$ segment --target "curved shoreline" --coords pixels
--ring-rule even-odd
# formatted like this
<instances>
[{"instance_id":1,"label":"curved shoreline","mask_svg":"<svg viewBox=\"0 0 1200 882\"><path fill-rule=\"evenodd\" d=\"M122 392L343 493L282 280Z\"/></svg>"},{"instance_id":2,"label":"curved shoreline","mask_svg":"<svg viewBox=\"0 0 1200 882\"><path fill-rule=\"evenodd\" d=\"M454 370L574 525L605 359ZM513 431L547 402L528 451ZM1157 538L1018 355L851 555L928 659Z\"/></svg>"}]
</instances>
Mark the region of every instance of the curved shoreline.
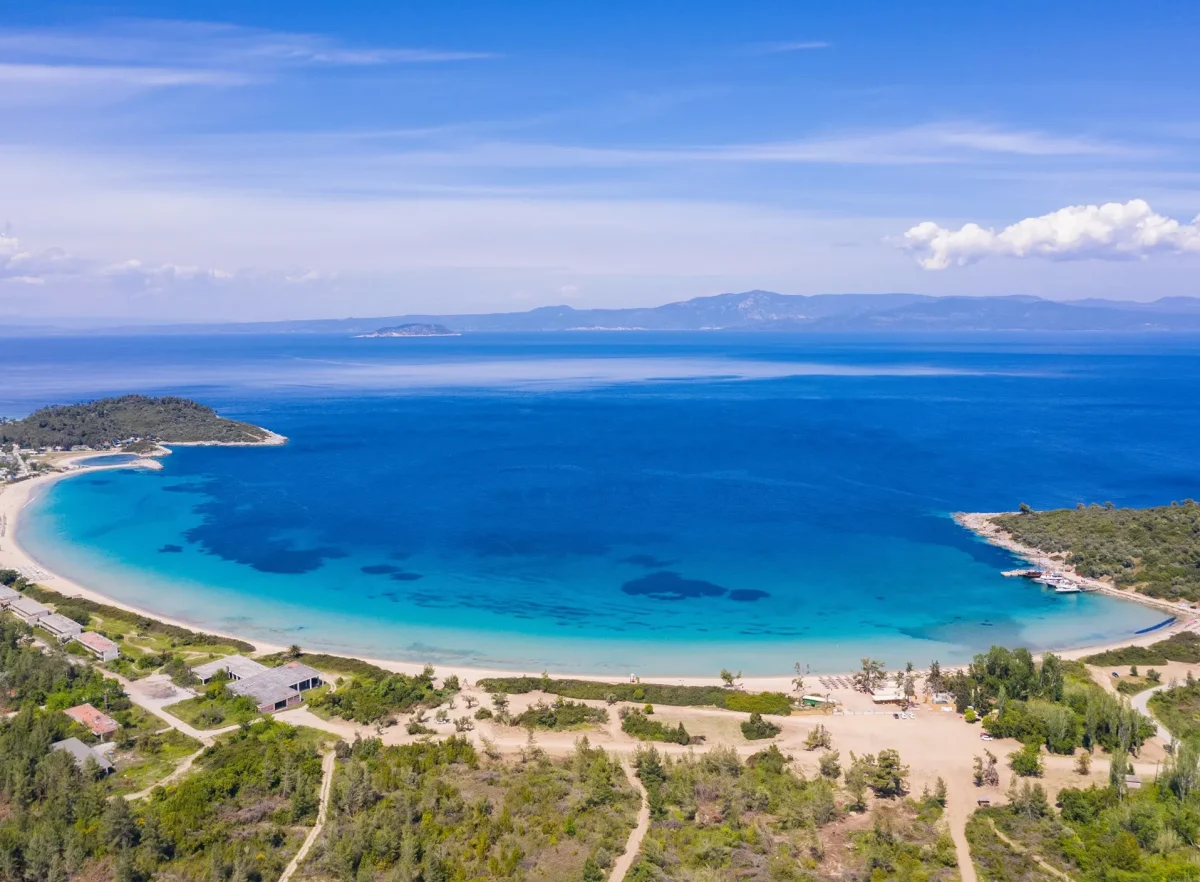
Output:
<instances>
[{"instance_id":1,"label":"curved shoreline","mask_svg":"<svg viewBox=\"0 0 1200 882\"><path fill-rule=\"evenodd\" d=\"M96 456L96 452L73 455L60 461L68 470L0 487L0 514L5 517L6 531L0 535L0 569L9 568L41 573L33 582L67 597L76 596L115 607L172 625L251 643L256 647L256 655L285 651L285 646L199 623L172 617L122 601L53 572L21 547L15 536L20 513L35 501L39 493L57 481L81 474L123 468L163 468L153 457L169 455L171 446L210 446L198 444L169 444L141 459L126 463L97 466L78 466L77 461ZM1065 659L1077 658L1110 648L1154 643L1173 631L1191 628L1196 622L1194 611L1118 591L1109 586L1105 593L1125 601L1142 602L1171 612L1180 617L1171 626L1143 634L1055 652ZM1040 553L1004 539L994 526L986 531L988 514L960 514L953 515L956 522L987 540L1035 563ZM439 670L473 681L485 677L522 676L537 672L507 668L484 668L448 663L438 665ZM414 674L422 671L423 663L376 658L348 652L321 650L329 655L359 659L398 673ZM746 688L757 691L792 691L792 673L748 677L741 681ZM688 685L713 685L713 676L657 676L648 673L639 677L645 681L672 682ZM610 674L581 674L572 672L561 676L606 682L616 679ZM272 433L272 445L286 443L286 438ZM218 446L260 446L253 443ZM809 676L840 676L821 672ZM1061 561L1053 564L1061 569Z\"/></svg>"}]
</instances>

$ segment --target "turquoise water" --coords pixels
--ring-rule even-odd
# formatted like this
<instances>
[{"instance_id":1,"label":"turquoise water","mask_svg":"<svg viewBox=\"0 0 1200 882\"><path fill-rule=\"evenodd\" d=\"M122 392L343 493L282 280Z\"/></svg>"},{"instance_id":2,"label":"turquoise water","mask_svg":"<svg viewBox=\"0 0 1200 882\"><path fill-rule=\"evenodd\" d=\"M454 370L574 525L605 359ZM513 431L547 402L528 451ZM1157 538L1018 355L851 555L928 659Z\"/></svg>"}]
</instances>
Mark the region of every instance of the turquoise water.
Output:
<instances>
[{"instance_id":1,"label":"turquoise water","mask_svg":"<svg viewBox=\"0 0 1200 882\"><path fill-rule=\"evenodd\" d=\"M29 383L0 405L14 416L47 399L67 400L135 388L188 394L290 437L285 448L180 448L159 471L114 470L75 477L55 485L21 523L20 542L44 564L128 602L205 626L278 642L399 659L596 673L710 674L724 666L754 674L783 673L797 660L817 671L847 670L868 654L892 664L960 661L993 643L1046 647L1083 645L1129 634L1163 619L1149 608L1098 596L1060 596L999 573L1016 562L953 524L950 512L1107 501L1140 506L1200 495L1199 411L1192 399L1200 365L1193 340L864 339L680 334L473 336L405 342L384 349L334 337L45 340L22 355Z\"/></svg>"}]
</instances>

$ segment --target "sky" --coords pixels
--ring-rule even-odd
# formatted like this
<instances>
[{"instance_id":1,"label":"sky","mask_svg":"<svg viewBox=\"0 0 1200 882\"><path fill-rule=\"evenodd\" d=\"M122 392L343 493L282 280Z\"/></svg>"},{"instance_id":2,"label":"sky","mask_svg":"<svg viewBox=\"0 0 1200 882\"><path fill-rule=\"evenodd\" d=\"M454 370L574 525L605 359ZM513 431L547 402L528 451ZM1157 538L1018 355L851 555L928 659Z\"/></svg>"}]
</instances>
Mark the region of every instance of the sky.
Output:
<instances>
[{"instance_id":1,"label":"sky","mask_svg":"<svg viewBox=\"0 0 1200 882\"><path fill-rule=\"evenodd\" d=\"M577 307L650 305L727 291L765 289L788 293L891 292L1131 299L1200 294L1200 98L1195 63L1200 5L1190 1L978 4L761 2L497 3L234 2L109 2L101 6L43 1L7 3L0 19L0 316L229 320L509 311L562 303Z\"/></svg>"}]
</instances>

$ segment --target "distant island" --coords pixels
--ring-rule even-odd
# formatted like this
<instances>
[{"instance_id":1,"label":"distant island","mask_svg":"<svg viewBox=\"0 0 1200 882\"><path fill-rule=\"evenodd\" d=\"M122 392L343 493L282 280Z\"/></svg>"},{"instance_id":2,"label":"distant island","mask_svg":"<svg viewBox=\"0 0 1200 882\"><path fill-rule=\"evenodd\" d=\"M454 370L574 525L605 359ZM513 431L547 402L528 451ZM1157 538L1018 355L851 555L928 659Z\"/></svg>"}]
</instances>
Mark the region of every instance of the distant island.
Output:
<instances>
[{"instance_id":1,"label":"distant island","mask_svg":"<svg viewBox=\"0 0 1200 882\"><path fill-rule=\"evenodd\" d=\"M220 417L212 408L182 397L152 397L141 395L127 395L77 404L44 407L19 420L0 421L0 444L15 444L24 448L62 448L85 447L95 449L122 447L145 450L147 443L256 445L282 443L286 438L257 426Z\"/></svg>"},{"instance_id":2,"label":"distant island","mask_svg":"<svg viewBox=\"0 0 1200 882\"><path fill-rule=\"evenodd\" d=\"M441 324L417 323L409 323L400 325L380 328L374 331L356 336L361 338L427 337L461 336L460 334Z\"/></svg>"}]
</instances>

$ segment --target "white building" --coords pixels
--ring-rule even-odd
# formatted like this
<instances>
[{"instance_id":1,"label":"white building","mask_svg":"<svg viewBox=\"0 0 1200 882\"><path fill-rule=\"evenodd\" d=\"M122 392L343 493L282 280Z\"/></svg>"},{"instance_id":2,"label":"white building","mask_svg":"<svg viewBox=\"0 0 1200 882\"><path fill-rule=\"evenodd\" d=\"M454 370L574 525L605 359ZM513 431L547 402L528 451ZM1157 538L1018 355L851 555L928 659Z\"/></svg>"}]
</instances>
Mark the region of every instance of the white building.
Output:
<instances>
[{"instance_id":1,"label":"white building","mask_svg":"<svg viewBox=\"0 0 1200 882\"><path fill-rule=\"evenodd\" d=\"M17 599L10 602L6 608L28 624L35 624L39 619L51 613L49 608L21 594Z\"/></svg>"},{"instance_id":2,"label":"white building","mask_svg":"<svg viewBox=\"0 0 1200 882\"><path fill-rule=\"evenodd\" d=\"M0 609L6 608L14 601L22 596L21 594L11 587L4 585L0 585Z\"/></svg>"},{"instance_id":3,"label":"white building","mask_svg":"<svg viewBox=\"0 0 1200 882\"><path fill-rule=\"evenodd\" d=\"M117 643L95 632L84 632L73 638L100 661L105 662L115 660L119 654L119 647Z\"/></svg>"},{"instance_id":4,"label":"white building","mask_svg":"<svg viewBox=\"0 0 1200 882\"><path fill-rule=\"evenodd\" d=\"M192 668L192 673L199 679L202 684L208 684L218 673L224 673L229 680L234 681L247 679L270 669L256 661L240 655L231 655Z\"/></svg>"},{"instance_id":5,"label":"white building","mask_svg":"<svg viewBox=\"0 0 1200 882\"><path fill-rule=\"evenodd\" d=\"M61 642L66 642L81 635L82 627L79 623L67 617L57 613L50 613L39 618L36 623L38 627L44 629Z\"/></svg>"}]
</instances>

